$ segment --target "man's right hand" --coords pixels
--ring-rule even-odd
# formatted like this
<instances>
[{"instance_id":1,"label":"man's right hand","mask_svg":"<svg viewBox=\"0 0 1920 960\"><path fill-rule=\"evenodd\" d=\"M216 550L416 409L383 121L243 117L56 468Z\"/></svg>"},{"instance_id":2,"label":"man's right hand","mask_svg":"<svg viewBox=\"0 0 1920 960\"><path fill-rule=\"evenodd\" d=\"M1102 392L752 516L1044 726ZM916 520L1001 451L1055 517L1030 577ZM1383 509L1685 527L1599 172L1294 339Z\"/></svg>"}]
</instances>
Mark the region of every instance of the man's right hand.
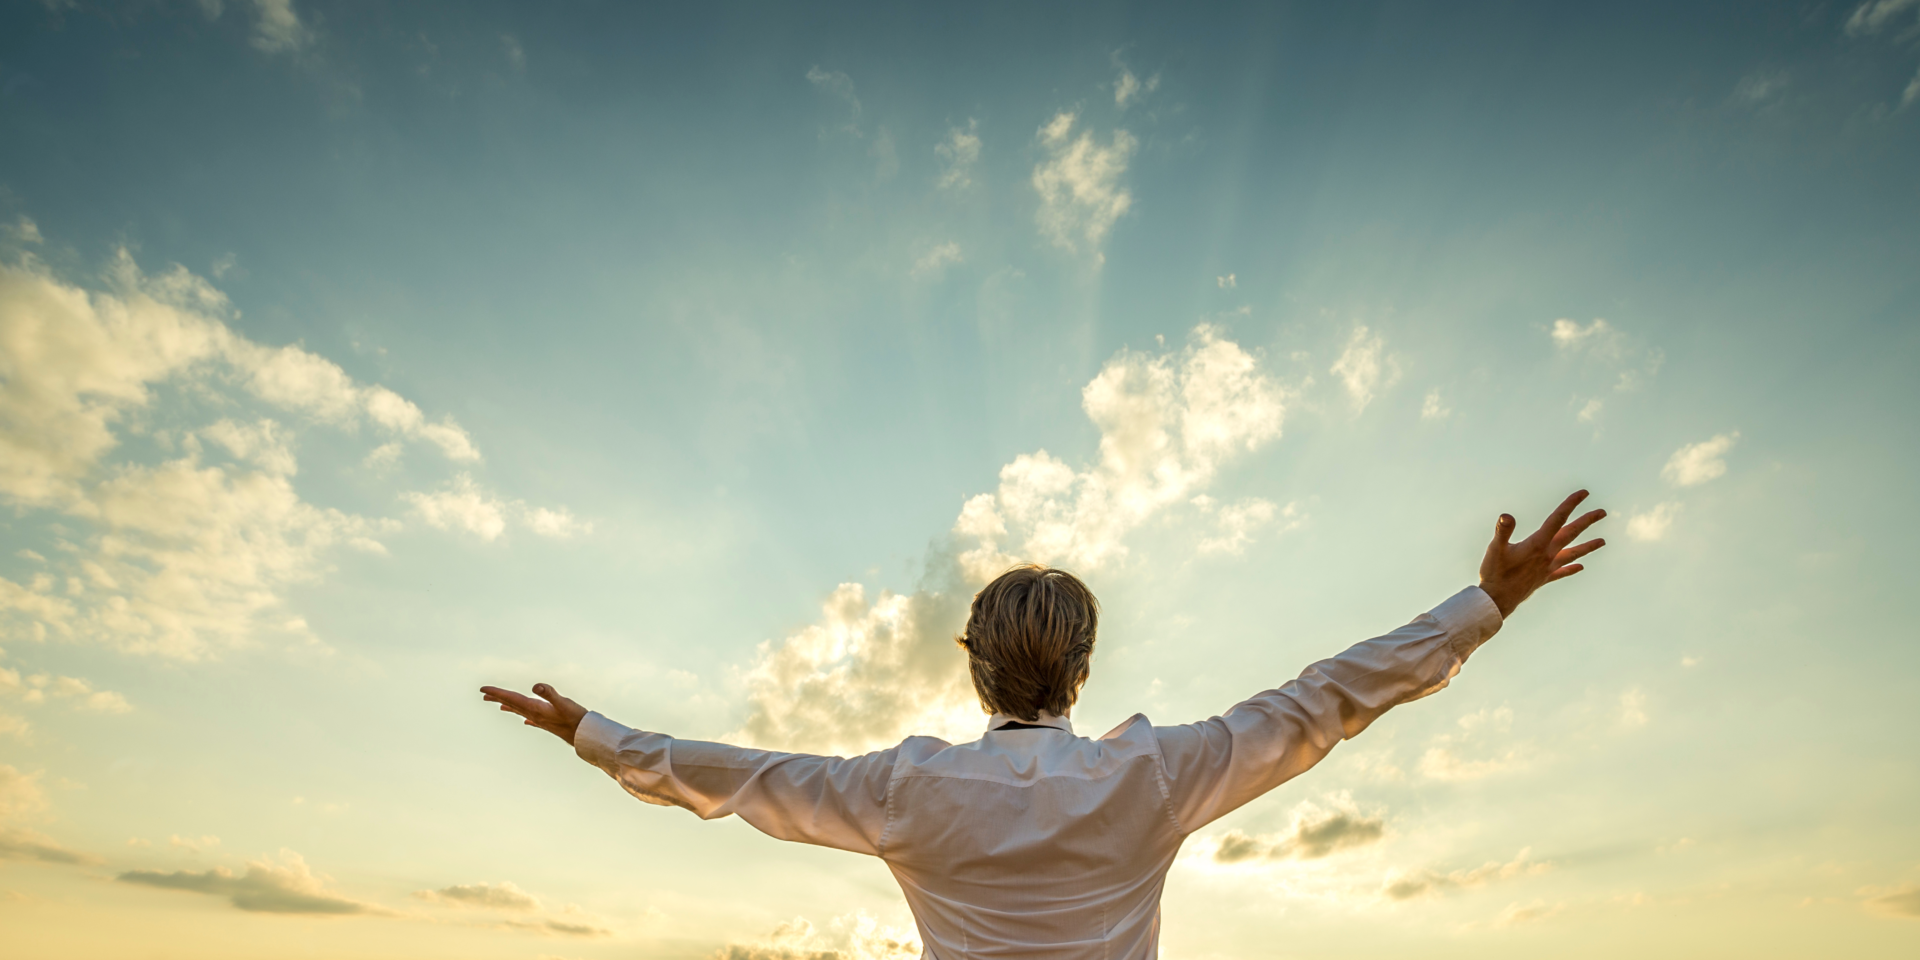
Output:
<instances>
[{"instance_id":1,"label":"man's right hand","mask_svg":"<svg viewBox=\"0 0 1920 960\"><path fill-rule=\"evenodd\" d=\"M1538 530L1519 543L1509 543L1517 521L1508 513L1500 516L1480 569L1480 586L1495 603L1504 618L1540 586L1580 572L1585 567L1575 561L1605 545L1604 539L1594 539L1575 546L1569 546L1585 529L1606 516L1605 510L1593 510L1568 523L1574 508L1589 495L1585 489L1574 493L1552 512Z\"/></svg>"},{"instance_id":2,"label":"man's right hand","mask_svg":"<svg viewBox=\"0 0 1920 960\"><path fill-rule=\"evenodd\" d=\"M484 701L499 703L501 710L521 716L526 725L544 729L572 745L578 725L589 711L578 703L562 695L548 684L538 683L532 689L541 699L535 699L501 687L485 686L480 688Z\"/></svg>"}]
</instances>

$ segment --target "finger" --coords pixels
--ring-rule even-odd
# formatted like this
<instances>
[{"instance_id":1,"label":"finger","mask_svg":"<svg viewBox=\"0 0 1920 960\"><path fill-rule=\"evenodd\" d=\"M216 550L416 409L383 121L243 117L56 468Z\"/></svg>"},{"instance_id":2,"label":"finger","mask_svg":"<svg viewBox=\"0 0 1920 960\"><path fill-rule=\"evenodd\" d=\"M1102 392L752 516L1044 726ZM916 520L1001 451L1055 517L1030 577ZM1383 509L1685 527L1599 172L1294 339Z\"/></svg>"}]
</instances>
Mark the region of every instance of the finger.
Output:
<instances>
[{"instance_id":1,"label":"finger","mask_svg":"<svg viewBox=\"0 0 1920 960\"><path fill-rule=\"evenodd\" d=\"M1561 528L1566 522L1575 507L1588 496L1588 491L1581 489L1570 495L1549 515L1540 528L1539 532L1550 536Z\"/></svg>"},{"instance_id":2,"label":"finger","mask_svg":"<svg viewBox=\"0 0 1920 960\"><path fill-rule=\"evenodd\" d=\"M1560 568L1549 574L1545 581L1547 584L1573 575L1581 572L1584 568L1581 564L1575 563Z\"/></svg>"},{"instance_id":3,"label":"finger","mask_svg":"<svg viewBox=\"0 0 1920 960\"><path fill-rule=\"evenodd\" d=\"M1605 539L1596 539L1562 550L1554 557L1555 567L1564 566L1605 546Z\"/></svg>"},{"instance_id":4,"label":"finger","mask_svg":"<svg viewBox=\"0 0 1920 960\"><path fill-rule=\"evenodd\" d=\"M1606 511L1601 509L1591 511L1572 521L1562 528L1555 536L1553 545L1556 549L1564 546L1580 536L1586 529L1606 516Z\"/></svg>"},{"instance_id":5,"label":"finger","mask_svg":"<svg viewBox=\"0 0 1920 960\"><path fill-rule=\"evenodd\" d=\"M499 688L482 688L491 692L484 699L512 707L515 711L523 713L543 711L548 709L548 705L540 701L512 691Z\"/></svg>"},{"instance_id":6,"label":"finger","mask_svg":"<svg viewBox=\"0 0 1920 960\"><path fill-rule=\"evenodd\" d=\"M1482 569L1486 569L1488 564L1498 567L1504 560L1516 522L1511 515L1503 513L1497 518L1493 536L1486 551Z\"/></svg>"}]
</instances>

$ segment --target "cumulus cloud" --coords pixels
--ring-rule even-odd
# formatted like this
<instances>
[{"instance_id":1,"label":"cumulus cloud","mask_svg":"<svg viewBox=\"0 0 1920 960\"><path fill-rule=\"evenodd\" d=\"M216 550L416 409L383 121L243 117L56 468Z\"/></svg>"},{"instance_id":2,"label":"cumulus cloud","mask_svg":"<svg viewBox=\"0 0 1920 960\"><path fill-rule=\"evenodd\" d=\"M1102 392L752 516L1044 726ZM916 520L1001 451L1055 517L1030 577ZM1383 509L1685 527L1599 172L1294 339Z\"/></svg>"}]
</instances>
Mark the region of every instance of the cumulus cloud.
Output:
<instances>
[{"instance_id":1,"label":"cumulus cloud","mask_svg":"<svg viewBox=\"0 0 1920 960\"><path fill-rule=\"evenodd\" d=\"M715 952L713 960L915 960L921 956L922 947L916 930L911 927L897 928L882 923L863 910L832 919L824 930L799 917L779 924L769 936L756 941L730 944Z\"/></svg>"},{"instance_id":2,"label":"cumulus cloud","mask_svg":"<svg viewBox=\"0 0 1920 960\"><path fill-rule=\"evenodd\" d=\"M972 184L971 173L980 156L982 144L978 132L977 120L970 118L964 128L957 126L949 128L946 138L935 146L935 152L942 162L941 170L936 182L941 189L964 189Z\"/></svg>"},{"instance_id":3,"label":"cumulus cloud","mask_svg":"<svg viewBox=\"0 0 1920 960\"><path fill-rule=\"evenodd\" d=\"M1212 327L1202 325L1182 350L1154 355L1122 350L1082 391L1082 406L1101 433L1098 460L1080 470L1042 450L1018 456L1001 470L998 489L967 499L951 531L951 543L929 556L927 583L911 594L883 592L871 600L861 584L841 584L824 602L820 621L777 642L764 643L743 676L751 713L734 738L768 748L861 751L892 743L911 732L970 739L977 734L981 715L952 640L963 622L970 592L1018 561L1057 564L1085 573L1126 559L1126 536L1163 510L1197 507L1193 501L1228 461L1279 437L1288 392L1258 369L1257 359ZM1298 511L1267 514L1250 499L1237 505L1224 537L1240 546L1260 522L1291 521Z\"/></svg>"},{"instance_id":4,"label":"cumulus cloud","mask_svg":"<svg viewBox=\"0 0 1920 960\"><path fill-rule=\"evenodd\" d=\"M1511 862L1490 861L1478 867L1442 873L1431 869L1423 869L1388 878L1382 891L1389 899L1401 901L1485 886L1495 882L1542 874L1551 869L1550 862L1529 860L1530 849L1522 849Z\"/></svg>"},{"instance_id":5,"label":"cumulus cloud","mask_svg":"<svg viewBox=\"0 0 1920 960\"><path fill-rule=\"evenodd\" d=\"M1084 247L1103 259L1099 250L1114 223L1132 207L1132 194L1121 182L1138 142L1124 129L1115 129L1108 144L1100 145L1090 129L1075 133L1076 113L1061 112L1039 130L1039 141L1045 158L1035 167L1031 182L1041 201L1035 218L1041 234L1056 246L1073 253Z\"/></svg>"},{"instance_id":6,"label":"cumulus cloud","mask_svg":"<svg viewBox=\"0 0 1920 960\"><path fill-rule=\"evenodd\" d=\"M1646 542L1662 540L1669 532L1675 519L1681 508L1681 503L1669 501L1658 504L1651 509L1633 514L1629 519L1626 528L1626 532L1630 539Z\"/></svg>"},{"instance_id":7,"label":"cumulus cloud","mask_svg":"<svg viewBox=\"0 0 1920 960\"><path fill-rule=\"evenodd\" d=\"M360 384L336 364L297 345L272 347L249 341L228 326L236 313L222 292L179 266L146 275L124 249L115 255L97 289L62 281L30 255L0 265L0 501L26 515L38 511L61 544L60 561L24 583L0 579L0 630L32 641L54 636L100 640L130 650L187 658L205 656L271 630L307 639L304 622L277 612L286 586L320 576L336 546L382 551L376 538L396 524L308 504L294 489L296 433L303 424L385 434L388 465L404 443L424 445L457 462L479 459L469 434L451 419L429 420L418 406L384 386ZM536 531L559 536L584 528L563 512L521 507L518 514ZM202 426L178 423L210 403L229 414ZM129 453L127 439L135 437L157 455ZM277 416L231 414L247 407L266 407Z\"/></svg>"},{"instance_id":8,"label":"cumulus cloud","mask_svg":"<svg viewBox=\"0 0 1920 960\"><path fill-rule=\"evenodd\" d=\"M1662 477L1676 486L1687 487L1703 484L1724 475L1727 469L1724 457L1733 447L1739 436L1738 430L1730 433L1717 435L1708 440L1683 446L1672 455L1662 470Z\"/></svg>"},{"instance_id":9,"label":"cumulus cloud","mask_svg":"<svg viewBox=\"0 0 1920 960\"><path fill-rule=\"evenodd\" d=\"M1215 862L1225 864L1269 860L1297 859L1304 860L1320 859L1338 852L1376 843L1386 835L1385 816L1363 813L1345 793L1330 798L1330 810L1306 800L1294 807L1288 828L1273 834L1250 835L1238 830L1228 831L1218 839L1211 857Z\"/></svg>"},{"instance_id":10,"label":"cumulus cloud","mask_svg":"<svg viewBox=\"0 0 1920 960\"><path fill-rule=\"evenodd\" d=\"M1634 391L1656 375L1664 362L1664 352L1647 346L1602 319L1595 319L1585 326L1568 318L1559 318L1550 325L1549 332L1558 352L1564 357L1579 358L1605 372L1612 380L1611 388L1614 392L1625 393ZM1602 404L1597 398L1589 401L1580 411L1581 422L1592 422L1599 414Z\"/></svg>"},{"instance_id":11,"label":"cumulus cloud","mask_svg":"<svg viewBox=\"0 0 1920 960\"><path fill-rule=\"evenodd\" d=\"M1848 35L1859 36L1875 34L1886 28L1905 12L1912 10L1920 15L1920 0L1870 0L1855 9L1846 22L1844 28Z\"/></svg>"},{"instance_id":12,"label":"cumulus cloud","mask_svg":"<svg viewBox=\"0 0 1920 960\"><path fill-rule=\"evenodd\" d=\"M1389 385L1398 377L1398 365L1385 354L1384 339L1364 326L1357 326L1344 349L1330 370L1343 384L1357 411L1362 411L1374 397L1377 390Z\"/></svg>"},{"instance_id":13,"label":"cumulus cloud","mask_svg":"<svg viewBox=\"0 0 1920 960\"><path fill-rule=\"evenodd\" d=\"M314 874L301 856L291 850L282 850L278 862L271 858L247 862L245 873L237 874L221 866L202 872L180 871L165 872L140 870L122 872L115 879L126 883L226 897L233 906L243 911L285 914L343 915L387 912L375 906L346 898L328 890L325 878Z\"/></svg>"},{"instance_id":14,"label":"cumulus cloud","mask_svg":"<svg viewBox=\"0 0 1920 960\"><path fill-rule=\"evenodd\" d=\"M1602 356L1618 357L1623 349L1623 339L1618 331L1603 319L1596 319L1586 326L1568 318L1559 318L1551 325L1550 334L1557 347L1570 352L1589 351Z\"/></svg>"},{"instance_id":15,"label":"cumulus cloud","mask_svg":"<svg viewBox=\"0 0 1920 960\"><path fill-rule=\"evenodd\" d=\"M1451 415L1452 409L1444 403L1440 388L1434 388L1428 392L1423 400L1420 419L1432 421L1444 420Z\"/></svg>"},{"instance_id":16,"label":"cumulus cloud","mask_svg":"<svg viewBox=\"0 0 1920 960\"><path fill-rule=\"evenodd\" d=\"M962 262L962 254L958 243L949 241L930 248L927 252L917 259L912 269L912 274L916 279L939 274L948 265Z\"/></svg>"}]
</instances>

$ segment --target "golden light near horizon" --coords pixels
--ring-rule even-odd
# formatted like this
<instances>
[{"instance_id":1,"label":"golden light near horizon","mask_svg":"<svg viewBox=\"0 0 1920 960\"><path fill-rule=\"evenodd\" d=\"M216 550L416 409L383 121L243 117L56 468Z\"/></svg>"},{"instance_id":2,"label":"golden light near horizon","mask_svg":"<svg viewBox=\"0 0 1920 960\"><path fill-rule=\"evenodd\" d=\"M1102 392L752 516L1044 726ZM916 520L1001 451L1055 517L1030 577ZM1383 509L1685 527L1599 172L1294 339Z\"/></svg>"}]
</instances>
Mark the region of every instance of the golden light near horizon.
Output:
<instances>
[{"instance_id":1,"label":"golden light near horizon","mask_svg":"<svg viewBox=\"0 0 1920 960\"><path fill-rule=\"evenodd\" d=\"M1920 394L1920 199L1909 186L1920 144L1920 3L1876 0L1808 11L1266 5L657 10L257 2L15 4L0 11L0 909L7 957L914 958L926 945L881 863L638 802L541 732L513 726L472 691L547 682L624 725L775 750L859 754L917 735L972 741L986 722L955 641L975 590L1019 561L1074 570L1102 603L1091 677L1071 719L1079 734L1208 718L1471 584L1494 516L1537 518L1577 487L1610 512L1592 569L1531 599L1441 692L1397 708L1309 772L1192 834L1169 869L1161 937L1167 957L1912 956L1919 947L1919 652L1901 600Z\"/></svg>"}]
</instances>

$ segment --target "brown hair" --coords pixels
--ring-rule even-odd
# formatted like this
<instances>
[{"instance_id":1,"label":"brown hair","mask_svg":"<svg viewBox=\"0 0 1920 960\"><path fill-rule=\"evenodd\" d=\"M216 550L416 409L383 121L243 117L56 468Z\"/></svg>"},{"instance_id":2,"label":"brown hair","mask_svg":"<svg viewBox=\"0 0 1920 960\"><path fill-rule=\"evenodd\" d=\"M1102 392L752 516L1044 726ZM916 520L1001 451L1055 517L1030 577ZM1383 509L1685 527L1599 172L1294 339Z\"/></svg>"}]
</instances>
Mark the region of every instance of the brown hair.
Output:
<instances>
[{"instance_id":1,"label":"brown hair","mask_svg":"<svg viewBox=\"0 0 1920 960\"><path fill-rule=\"evenodd\" d=\"M1068 713L1090 673L1090 659L1096 637L1098 602L1088 588L1069 572L1033 564L1022 564L1002 573L975 596L964 634L955 641L968 652L971 680L986 709L1033 722L1042 710L1058 715Z\"/></svg>"}]
</instances>

